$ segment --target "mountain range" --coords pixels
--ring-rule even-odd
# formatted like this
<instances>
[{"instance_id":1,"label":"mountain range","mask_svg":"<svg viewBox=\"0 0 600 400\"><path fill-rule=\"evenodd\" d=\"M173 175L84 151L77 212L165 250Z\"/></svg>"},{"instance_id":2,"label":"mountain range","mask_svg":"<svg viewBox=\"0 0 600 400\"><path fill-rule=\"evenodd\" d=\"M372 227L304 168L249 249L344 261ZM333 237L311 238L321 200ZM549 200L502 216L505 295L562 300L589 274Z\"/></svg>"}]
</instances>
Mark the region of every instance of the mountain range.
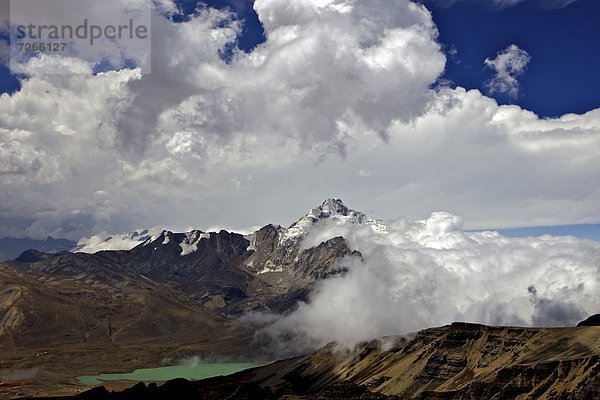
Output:
<instances>
[{"instance_id":1,"label":"mountain range","mask_svg":"<svg viewBox=\"0 0 600 400\"><path fill-rule=\"evenodd\" d=\"M269 224L248 235L225 231L207 232L196 230L180 233L167 231L139 234L133 238L138 244L130 250L105 250L93 254L64 251L51 253L28 249L13 261L0 263L0 381L30 382L26 385L12 385L22 393L70 393L74 376L106 371L125 372L141 367L154 366L198 355L204 360L252 361L265 362L279 358L255 331L256 327L239 318L254 313L287 315L306 299L318 282L347 272L340 264L341 259L361 261L363 254L350 248L344 237L329 234L326 238L312 235L314 225L327 223L332 226L359 225L374 233L387 232L385 223L346 207L340 199L328 199L286 228ZM500 374L503 367L523 368L521 360L536 364L528 387L539 391L537 364L556 361L560 364L543 364L541 375L565 372L575 382L570 371L588 374L576 382L577 393L587 393L577 385L590 380L599 370L600 343L594 337L598 327L580 327L577 331L513 330L457 325L417 334L418 342L398 338L385 340L386 349L366 345L364 352L341 358L329 346L310 356L283 361L254 375L237 375L253 389L271 391L269 396L288 391L300 395L331 389L331 385L357 385L359 392L372 389L382 395L421 396L429 390L456 390L458 382L469 387L451 399L478 393L479 373ZM437 339L447 353L437 353L434 344ZM0 383L0 398L14 394L13 390L4 392ZM489 357L502 352L504 358L494 361ZM380 360L370 366L360 360ZM302 389L297 389L294 376L300 379ZM450 371L442 381L437 374ZM562 389L549 384L545 390ZM473 356L456 358L467 351ZM486 375L490 385L497 380Z\"/></svg>"},{"instance_id":2,"label":"mountain range","mask_svg":"<svg viewBox=\"0 0 600 400\"><path fill-rule=\"evenodd\" d=\"M63 251L67 251L75 248L77 243L67 239L56 239L49 235L45 240L37 240L29 238L18 238L6 237L0 238L0 261L11 260L19 256L23 252L30 249L34 249L41 252L52 253Z\"/></svg>"},{"instance_id":3,"label":"mountain range","mask_svg":"<svg viewBox=\"0 0 600 400\"><path fill-rule=\"evenodd\" d=\"M62 252L52 254L27 250L13 261L0 264L0 353L4 376L10 371L36 370L35 379L42 382L55 382L79 374L101 370L128 370L144 365L156 365L165 359L197 355L245 360L260 358L251 327L239 322L236 318L249 311L263 311L285 313L306 297L315 281L344 271L336 269L336 261L344 257L360 257L359 253L351 251L342 237L336 237L306 249L301 247L301 242L313 223L325 218L339 219L351 223L373 223L363 215L347 209L340 200L330 199L287 228L269 224L247 236L225 231L207 233L198 230L182 233L166 231L145 240L131 250L101 251L94 254Z\"/></svg>"}]
</instances>

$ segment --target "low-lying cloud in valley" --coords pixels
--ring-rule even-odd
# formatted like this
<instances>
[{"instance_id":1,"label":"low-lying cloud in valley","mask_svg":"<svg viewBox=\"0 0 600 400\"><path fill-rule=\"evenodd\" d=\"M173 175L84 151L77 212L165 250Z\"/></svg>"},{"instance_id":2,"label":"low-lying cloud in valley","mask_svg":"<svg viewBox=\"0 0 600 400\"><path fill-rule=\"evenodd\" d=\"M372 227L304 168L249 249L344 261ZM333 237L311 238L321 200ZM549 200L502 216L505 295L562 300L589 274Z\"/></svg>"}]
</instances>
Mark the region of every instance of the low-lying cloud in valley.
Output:
<instances>
[{"instance_id":1,"label":"low-lying cloud in valley","mask_svg":"<svg viewBox=\"0 0 600 400\"><path fill-rule=\"evenodd\" d=\"M572 326L600 309L600 243L568 237L507 238L493 231L465 232L461 218L447 212L435 212L426 220L410 222L402 218L386 223L387 231L373 225L340 223L327 219L315 223L302 241L305 248L336 236L345 237L351 249L360 251L363 258L349 257L339 262L339 268L348 272L317 282L307 302L301 303L290 315L248 314L241 320L257 323L262 327L256 338L274 353L293 354L316 348L332 341L348 346L377 337L410 333L428 327L459 321L475 322L493 325L541 326Z\"/></svg>"}]
</instances>

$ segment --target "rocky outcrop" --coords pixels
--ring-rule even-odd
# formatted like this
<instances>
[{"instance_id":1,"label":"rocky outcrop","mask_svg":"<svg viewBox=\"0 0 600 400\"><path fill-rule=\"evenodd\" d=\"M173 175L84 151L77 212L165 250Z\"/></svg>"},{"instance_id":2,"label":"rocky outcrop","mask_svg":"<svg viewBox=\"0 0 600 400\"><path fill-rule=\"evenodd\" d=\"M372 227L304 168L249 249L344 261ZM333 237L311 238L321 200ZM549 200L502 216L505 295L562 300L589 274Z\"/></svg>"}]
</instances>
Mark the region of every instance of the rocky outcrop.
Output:
<instances>
[{"instance_id":1,"label":"rocky outcrop","mask_svg":"<svg viewBox=\"0 0 600 400\"><path fill-rule=\"evenodd\" d=\"M589 317L585 320L578 323L577 325L578 327L587 326L600 326L600 314L596 314Z\"/></svg>"},{"instance_id":2,"label":"rocky outcrop","mask_svg":"<svg viewBox=\"0 0 600 400\"><path fill-rule=\"evenodd\" d=\"M23 289L20 287L11 287L1 288L0 286L0 336L8 336L15 332L17 332L24 320L24 316L20 309L15 304L23 294Z\"/></svg>"}]
</instances>

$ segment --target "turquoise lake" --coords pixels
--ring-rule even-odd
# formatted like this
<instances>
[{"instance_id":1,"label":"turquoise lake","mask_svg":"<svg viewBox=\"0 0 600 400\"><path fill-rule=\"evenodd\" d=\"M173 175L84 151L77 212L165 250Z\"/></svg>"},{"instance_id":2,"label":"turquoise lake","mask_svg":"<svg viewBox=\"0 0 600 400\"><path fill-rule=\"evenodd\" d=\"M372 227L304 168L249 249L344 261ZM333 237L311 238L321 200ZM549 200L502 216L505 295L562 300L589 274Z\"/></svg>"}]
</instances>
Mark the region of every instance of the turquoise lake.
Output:
<instances>
[{"instance_id":1,"label":"turquoise lake","mask_svg":"<svg viewBox=\"0 0 600 400\"><path fill-rule=\"evenodd\" d=\"M138 369L131 373L115 374L106 374L83 376L76 377L79 383L87 385L92 385L101 384L105 381L126 380L138 382L139 381L164 381L177 378L185 378L189 380L196 380L208 378L216 376L227 375L258 366L258 364L246 363L214 363L210 364L200 364L193 366L169 366L156 368Z\"/></svg>"}]
</instances>

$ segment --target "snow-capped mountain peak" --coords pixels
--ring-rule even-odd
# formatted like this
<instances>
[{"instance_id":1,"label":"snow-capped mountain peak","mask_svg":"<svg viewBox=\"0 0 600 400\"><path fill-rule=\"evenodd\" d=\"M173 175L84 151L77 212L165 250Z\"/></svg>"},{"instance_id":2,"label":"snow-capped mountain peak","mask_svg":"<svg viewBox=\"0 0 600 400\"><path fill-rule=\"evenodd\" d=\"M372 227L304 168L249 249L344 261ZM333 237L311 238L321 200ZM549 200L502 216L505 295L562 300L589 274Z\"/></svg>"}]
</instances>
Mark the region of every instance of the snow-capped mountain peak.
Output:
<instances>
[{"instance_id":1,"label":"snow-capped mountain peak","mask_svg":"<svg viewBox=\"0 0 600 400\"><path fill-rule=\"evenodd\" d=\"M311 210L308 215L313 216L318 219L329 218L335 218L344 220L346 219L352 223L361 223L367 218L364 213L350 209L344 205L341 199L335 198L331 198L326 200L319 206Z\"/></svg>"},{"instance_id":2,"label":"snow-capped mountain peak","mask_svg":"<svg viewBox=\"0 0 600 400\"><path fill-rule=\"evenodd\" d=\"M200 240L210 238L210 234L199 230L192 230L182 233L177 233L157 227L147 230L137 230L132 232L114 235L102 234L80 240L75 251L94 253L101 250L129 250L137 246L153 246L157 251L160 246L164 246L178 252L183 257L198 251ZM339 233L342 228L354 225L363 225L368 226L375 232L387 232L388 228L379 220L370 218L362 212L353 210L345 205L340 198L329 198L316 207L312 208L302 217L296 221L288 229L278 226L276 228L279 235L279 240L282 245L298 243L308 236L312 229L316 233L313 227L316 223L322 227L337 228L329 231ZM256 232L245 236L250 243L250 249L254 248ZM307 243L313 243L311 238Z\"/></svg>"},{"instance_id":3,"label":"snow-capped mountain peak","mask_svg":"<svg viewBox=\"0 0 600 400\"><path fill-rule=\"evenodd\" d=\"M174 233L164 229L159 236L151 238L144 243L143 246L154 245L158 244L165 245L169 245L172 243L179 246L181 250L180 255L185 256L197 251L200 240L205 238L209 238L210 234L204 232L199 230L192 230L188 232L180 233Z\"/></svg>"},{"instance_id":4,"label":"snow-capped mountain peak","mask_svg":"<svg viewBox=\"0 0 600 400\"><path fill-rule=\"evenodd\" d=\"M99 251L108 250L129 250L136 246L149 240L156 234L155 230L139 229L131 232L116 234L101 233L90 237L80 239L72 252L81 252L93 254Z\"/></svg>"},{"instance_id":5,"label":"snow-capped mountain peak","mask_svg":"<svg viewBox=\"0 0 600 400\"><path fill-rule=\"evenodd\" d=\"M344 205L343 201L338 198L329 198L318 206L312 209L304 216L295 222L287 229L282 229L281 236L281 242L284 243L291 241L295 241L307 235L313 225L318 222L326 224L336 225L357 224L361 224L370 225L373 230L379 232L384 232L388 230L386 226L379 220L370 218L362 212L353 210Z\"/></svg>"},{"instance_id":6,"label":"snow-capped mountain peak","mask_svg":"<svg viewBox=\"0 0 600 400\"><path fill-rule=\"evenodd\" d=\"M335 198L326 199L321 205L312 209L303 217L291 225L289 229L300 228L324 219L333 219L340 222L357 223L362 223L369 218L364 213L350 209L344 205L341 199Z\"/></svg>"},{"instance_id":7,"label":"snow-capped mountain peak","mask_svg":"<svg viewBox=\"0 0 600 400\"><path fill-rule=\"evenodd\" d=\"M210 238L210 234L203 232L199 230L193 230L190 232L185 232L185 238L179 244L182 250L181 257L192 253L196 251L199 243L201 239Z\"/></svg>"}]
</instances>

